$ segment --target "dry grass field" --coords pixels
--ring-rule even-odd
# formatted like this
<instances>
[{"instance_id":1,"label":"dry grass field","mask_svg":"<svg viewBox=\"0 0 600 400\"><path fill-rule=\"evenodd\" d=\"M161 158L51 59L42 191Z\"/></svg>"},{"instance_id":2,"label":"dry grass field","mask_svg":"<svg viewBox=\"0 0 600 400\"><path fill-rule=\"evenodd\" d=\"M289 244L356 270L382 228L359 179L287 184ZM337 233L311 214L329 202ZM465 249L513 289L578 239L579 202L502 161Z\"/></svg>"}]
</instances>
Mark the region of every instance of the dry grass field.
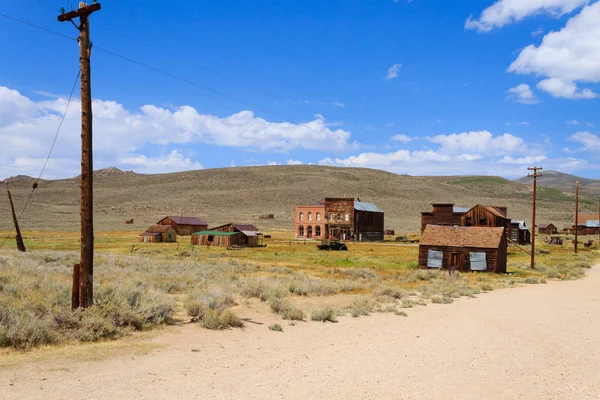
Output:
<instances>
[{"instance_id":1,"label":"dry grass field","mask_svg":"<svg viewBox=\"0 0 600 400\"><path fill-rule=\"evenodd\" d=\"M89 311L69 312L71 265L77 261L78 235L70 232L38 231L25 234L25 243L29 251L23 254L13 250L14 242L0 252L0 347L22 349L62 342L91 342L122 337L130 332L147 330L157 326L195 322L208 329L238 328L248 322L247 306L255 302L264 303L269 311L282 321L272 326L274 330L281 329L283 321L333 321L341 315L362 316L379 311L406 317L405 309L424 306L431 303L448 304L461 297L475 297L485 292L527 284L545 283L549 280L568 280L582 277L596 255L595 248L582 250L574 256L571 246L539 245L538 268L534 271L528 269L529 256L516 248L510 247L508 275L465 273L450 277L445 273L419 270L416 263L418 246L393 243L350 243L348 252L319 251L314 242L291 242L291 233L274 232L266 247L233 251L222 248L191 247L188 237L180 237L177 243L145 244L137 243L137 232L110 232L97 234L95 276L96 306Z\"/></svg>"},{"instance_id":2,"label":"dry grass field","mask_svg":"<svg viewBox=\"0 0 600 400\"><path fill-rule=\"evenodd\" d=\"M531 186L497 177L418 177L394 174L378 170L354 168L341 168L303 165L288 166L245 167L203 170L157 175L142 175L114 170L97 171L95 182L95 227L101 231L142 230L167 215L190 215L202 217L212 226L222 223L247 222L257 224L262 230L292 230L294 206L328 197L356 197L375 203L385 211L386 227L404 233L417 231L420 226L420 212L431 210L431 202L453 202L458 206L470 207L476 204L507 206L511 218L530 221L531 209ZM41 182L21 222L24 230L63 231L77 231L79 227L79 183L77 179ZM574 206L572 194L548 187L539 187L538 221L551 222L561 227L572 222ZM31 189L31 181L25 179L11 183L17 209L22 207ZM0 230L10 229L12 225L7 197L2 195L0 199ZM582 211L593 212L597 210L595 198L582 196ZM260 214L275 214L275 220L258 220ZM134 218L134 225L124 225L124 219Z\"/></svg>"}]
</instances>

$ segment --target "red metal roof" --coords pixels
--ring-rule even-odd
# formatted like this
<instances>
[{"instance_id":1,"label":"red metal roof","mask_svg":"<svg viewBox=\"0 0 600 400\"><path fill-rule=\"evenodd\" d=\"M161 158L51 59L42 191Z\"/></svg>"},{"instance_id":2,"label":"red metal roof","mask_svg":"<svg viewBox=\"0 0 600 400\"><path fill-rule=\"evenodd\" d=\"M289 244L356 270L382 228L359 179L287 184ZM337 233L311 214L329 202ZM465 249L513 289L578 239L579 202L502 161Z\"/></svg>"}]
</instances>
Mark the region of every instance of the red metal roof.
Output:
<instances>
[{"instance_id":1,"label":"red metal roof","mask_svg":"<svg viewBox=\"0 0 600 400\"><path fill-rule=\"evenodd\" d=\"M195 217L172 216L170 216L163 218L159 223L165 220L163 219L169 218L174 222L179 225L208 225L205 221L199 218Z\"/></svg>"}]
</instances>

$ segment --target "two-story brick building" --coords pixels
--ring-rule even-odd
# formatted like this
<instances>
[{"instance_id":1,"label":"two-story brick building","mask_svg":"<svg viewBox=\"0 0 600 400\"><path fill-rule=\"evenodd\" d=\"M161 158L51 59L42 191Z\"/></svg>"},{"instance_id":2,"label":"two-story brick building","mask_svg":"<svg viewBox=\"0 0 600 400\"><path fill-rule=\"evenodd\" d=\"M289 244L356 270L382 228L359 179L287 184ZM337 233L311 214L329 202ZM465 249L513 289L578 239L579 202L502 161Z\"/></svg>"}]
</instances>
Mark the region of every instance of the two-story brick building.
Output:
<instances>
[{"instance_id":1,"label":"two-story brick building","mask_svg":"<svg viewBox=\"0 0 600 400\"><path fill-rule=\"evenodd\" d=\"M317 239L336 238L348 240L383 240L384 234L384 212L372 203L364 202L350 198L326 198L322 201L303 206L297 206L295 213L295 235L297 239Z\"/></svg>"}]
</instances>

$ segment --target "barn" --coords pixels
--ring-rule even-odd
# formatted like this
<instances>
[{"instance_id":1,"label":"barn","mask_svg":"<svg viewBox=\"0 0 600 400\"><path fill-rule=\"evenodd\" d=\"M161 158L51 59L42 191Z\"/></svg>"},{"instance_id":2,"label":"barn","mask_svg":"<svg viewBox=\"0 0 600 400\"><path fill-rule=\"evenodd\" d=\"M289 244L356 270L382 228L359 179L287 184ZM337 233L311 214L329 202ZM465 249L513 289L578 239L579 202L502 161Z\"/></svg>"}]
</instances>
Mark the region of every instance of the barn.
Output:
<instances>
[{"instance_id":1,"label":"barn","mask_svg":"<svg viewBox=\"0 0 600 400\"><path fill-rule=\"evenodd\" d=\"M448 269L452 266L458 271L483 271L501 273L506 273L507 257L507 249L505 231L503 227L456 227L428 225L423 232L419 247L419 268Z\"/></svg>"},{"instance_id":2,"label":"barn","mask_svg":"<svg viewBox=\"0 0 600 400\"><path fill-rule=\"evenodd\" d=\"M499 207L476 205L465 213L461 218L461 226L470 227L468 226L485 227L501 227L506 228L509 224L509 220L506 215L506 207Z\"/></svg>"},{"instance_id":3,"label":"barn","mask_svg":"<svg viewBox=\"0 0 600 400\"><path fill-rule=\"evenodd\" d=\"M427 225L461 226L461 219L469 210L468 208L458 207L451 203L434 203L432 206L432 211L424 212L421 213L421 234Z\"/></svg>"},{"instance_id":4,"label":"barn","mask_svg":"<svg viewBox=\"0 0 600 400\"><path fill-rule=\"evenodd\" d=\"M139 236L139 241L148 243L165 242L176 242L177 234L175 230L172 226L168 225L151 225L148 229Z\"/></svg>"},{"instance_id":5,"label":"barn","mask_svg":"<svg viewBox=\"0 0 600 400\"><path fill-rule=\"evenodd\" d=\"M578 235L596 235L600 234L600 216L596 214L597 215L591 214L581 214L578 216L577 231Z\"/></svg>"},{"instance_id":6,"label":"barn","mask_svg":"<svg viewBox=\"0 0 600 400\"><path fill-rule=\"evenodd\" d=\"M539 224L539 228L538 230L540 234L556 234L558 233L558 229L557 228L554 224L550 223L546 224Z\"/></svg>"},{"instance_id":7,"label":"barn","mask_svg":"<svg viewBox=\"0 0 600 400\"><path fill-rule=\"evenodd\" d=\"M159 225L169 225L173 227L178 235L185 236L191 235L195 232L207 230L208 226L206 222L199 218L195 217L173 216L167 216L156 223Z\"/></svg>"},{"instance_id":8,"label":"barn","mask_svg":"<svg viewBox=\"0 0 600 400\"><path fill-rule=\"evenodd\" d=\"M520 245L529 244L531 243L531 234L529 230L526 226L524 221L515 220L511 220L509 225L507 228L507 237L509 241Z\"/></svg>"},{"instance_id":9,"label":"barn","mask_svg":"<svg viewBox=\"0 0 600 400\"><path fill-rule=\"evenodd\" d=\"M253 247L257 247L262 245L262 240L263 234L256 226L249 224L239 224L232 223L213 228L209 230L205 230L197 232L192 235L191 242L194 245L232 247L230 246Z\"/></svg>"}]
</instances>

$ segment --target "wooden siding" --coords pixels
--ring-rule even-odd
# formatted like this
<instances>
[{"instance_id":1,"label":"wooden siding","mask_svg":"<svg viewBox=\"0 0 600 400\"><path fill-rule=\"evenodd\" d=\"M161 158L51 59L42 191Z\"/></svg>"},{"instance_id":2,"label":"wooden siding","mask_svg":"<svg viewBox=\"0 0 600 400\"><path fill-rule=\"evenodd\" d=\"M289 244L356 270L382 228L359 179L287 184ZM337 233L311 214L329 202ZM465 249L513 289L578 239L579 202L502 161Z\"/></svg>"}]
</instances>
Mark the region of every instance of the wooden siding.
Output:
<instances>
[{"instance_id":1,"label":"wooden siding","mask_svg":"<svg viewBox=\"0 0 600 400\"><path fill-rule=\"evenodd\" d=\"M452 253L461 253L462 255L463 263L462 268L457 268L457 271L467 272L471 271L470 252L485 253L486 255L487 272L494 272L503 273L506 269L506 253L498 250L500 249L488 249L461 247L450 247L421 245L419 248L419 267L423 268L427 268L428 252L430 250L434 250L443 252L442 269L448 269L450 265L450 260Z\"/></svg>"},{"instance_id":2,"label":"wooden siding","mask_svg":"<svg viewBox=\"0 0 600 400\"><path fill-rule=\"evenodd\" d=\"M506 228L510 222L507 218L494 214L492 211L485 207L480 205L477 205L467 212L461 219L461 225L464 226L496 227L502 227Z\"/></svg>"},{"instance_id":3,"label":"wooden siding","mask_svg":"<svg viewBox=\"0 0 600 400\"><path fill-rule=\"evenodd\" d=\"M551 224L548 225L548 226L544 228L540 228L539 231L540 234L556 234L558 231L557 227L555 225Z\"/></svg>"},{"instance_id":4,"label":"wooden siding","mask_svg":"<svg viewBox=\"0 0 600 400\"><path fill-rule=\"evenodd\" d=\"M220 236L205 234L199 235L193 234L191 240L192 245L209 246L209 245L213 246L228 247L235 245L242 246L242 233L237 233L239 234L228 236Z\"/></svg>"},{"instance_id":5,"label":"wooden siding","mask_svg":"<svg viewBox=\"0 0 600 400\"><path fill-rule=\"evenodd\" d=\"M355 210L354 231L354 235L361 235L363 241L367 240L371 241L384 240L384 213Z\"/></svg>"},{"instance_id":6,"label":"wooden siding","mask_svg":"<svg viewBox=\"0 0 600 400\"><path fill-rule=\"evenodd\" d=\"M529 244L531 243L531 234L529 230L521 230L518 223L511 223L506 230L506 236L512 241L520 245ZM516 241L513 235L516 230Z\"/></svg>"},{"instance_id":7,"label":"wooden siding","mask_svg":"<svg viewBox=\"0 0 600 400\"><path fill-rule=\"evenodd\" d=\"M158 223L161 225L171 225L175 230L178 235L185 236L189 236L196 232L207 230L208 226L206 225L196 225L178 224L171 219L172 218L166 217Z\"/></svg>"},{"instance_id":8,"label":"wooden siding","mask_svg":"<svg viewBox=\"0 0 600 400\"><path fill-rule=\"evenodd\" d=\"M421 234L427 225L454 226L461 226L461 218L466 214L463 212L454 212L454 204L433 204L431 212L421 212Z\"/></svg>"}]
</instances>

